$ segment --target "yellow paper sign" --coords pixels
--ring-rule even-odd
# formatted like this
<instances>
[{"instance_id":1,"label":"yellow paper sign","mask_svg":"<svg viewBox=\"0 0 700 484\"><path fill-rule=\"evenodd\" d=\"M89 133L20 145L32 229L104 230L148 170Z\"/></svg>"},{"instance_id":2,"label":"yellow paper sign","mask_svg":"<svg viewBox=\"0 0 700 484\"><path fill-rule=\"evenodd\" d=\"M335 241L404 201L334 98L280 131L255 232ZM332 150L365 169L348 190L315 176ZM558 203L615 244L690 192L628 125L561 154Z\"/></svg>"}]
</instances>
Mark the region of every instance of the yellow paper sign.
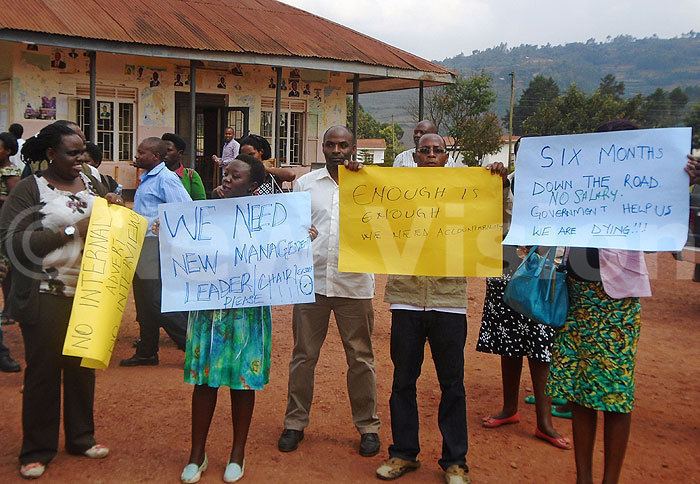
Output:
<instances>
[{"instance_id":1,"label":"yellow paper sign","mask_svg":"<svg viewBox=\"0 0 700 484\"><path fill-rule=\"evenodd\" d=\"M143 243L147 227L147 220L129 209L115 205L108 205L104 199L98 198L94 203L81 263L81 268L73 304L71 316L63 349L63 355L82 357L81 366L90 368L103 369L108 366L126 305L132 281Z\"/></svg>"},{"instance_id":2,"label":"yellow paper sign","mask_svg":"<svg viewBox=\"0 0 700 484\"><path fill-rule=\"evenodd\" d=\"M356 173L340 168L340 214L339 271L352 272L437 276L469 276L488 277L502 275L502 217L503 191L501 178L493 175L484 168L439 168L435 167L399 168L366 167Z\"/></svg>"}]
</instances>

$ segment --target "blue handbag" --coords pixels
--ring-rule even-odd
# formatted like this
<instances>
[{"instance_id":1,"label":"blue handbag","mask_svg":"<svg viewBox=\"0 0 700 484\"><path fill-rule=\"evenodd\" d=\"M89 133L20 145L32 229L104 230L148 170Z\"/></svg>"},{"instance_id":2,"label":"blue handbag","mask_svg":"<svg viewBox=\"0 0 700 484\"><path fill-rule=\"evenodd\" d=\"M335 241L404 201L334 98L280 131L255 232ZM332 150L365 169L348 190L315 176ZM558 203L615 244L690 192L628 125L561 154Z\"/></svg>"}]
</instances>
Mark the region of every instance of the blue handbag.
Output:
<instances>
[{"instance_id":1,"label":"blue handbag","mask_svg":"<svg viewBox=\"0 0 700 484\"><path fill-rule=\"evenodd\" d=\"M514 310L537 322L556 328L563 326L566 321L569 302L566 281L566 271L554 261L556 248L550 248L544 257L536 252L538 247L534 246L514 273L507 285L503 295L504 302Z\"/></svg>"}]
</instances>

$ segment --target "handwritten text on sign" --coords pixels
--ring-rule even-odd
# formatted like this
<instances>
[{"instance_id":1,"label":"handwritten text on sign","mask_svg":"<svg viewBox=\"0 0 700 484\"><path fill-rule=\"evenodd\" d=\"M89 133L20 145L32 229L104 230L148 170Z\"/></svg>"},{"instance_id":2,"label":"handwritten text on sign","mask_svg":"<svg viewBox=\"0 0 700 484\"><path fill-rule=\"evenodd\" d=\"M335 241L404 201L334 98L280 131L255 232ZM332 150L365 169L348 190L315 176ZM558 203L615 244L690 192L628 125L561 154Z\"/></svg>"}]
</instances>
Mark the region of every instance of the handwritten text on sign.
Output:
<instances>
[{"instance_id":1,"label":"handwritten text on sign","mask_svg":"<svg viewBox=\"0 0 700 484\"><path fill-rule=\"evenodd\" d=\"M502 273L502 180L482 168L394 168L366 167L358 172L340 169L340 240L339 271L438 276L496 276Z\"/></svg>"},{"instance_id":2,"label":"handwritten text on sign","mask_svg":"<svg viewBox=\"0 0 700 484\"><path fill-rule=\"evenodd\" d=\"M108 366L126 305L133 277L139 258L147 226L146 219L126 208L115 205L108 205L104 199L97 198L93 207L81 262L81 267L68 328L63 350L64 355L82 357L82 367L103 369Z\"/></svg>"},{"instance_id":3,"label":"handwritten text on sign","mask_svg":"<svg viewBox=\"0 0 700 484\"><path fill-rule=\"evenodd\" d=\"M308 232L311 222L310 194L296 193L159 205L160 233L159 237L162 285L162 312L290 304L314 301L313 266L311 243Z\"/></svg>"},{"instance_id":4,"label":"handwritten text on sign","mask_svg":"<svg viewBox=\"0 0 700 484\"><path fill-rule=\"evenodd\" d=\"M651 251L680 250L686 241L689 213L688 176L684 171L691 133L690 128L669 128L665 129L635 130L577 135L523 138L518 152L512 225L504 244L515 245L554 245Z\"/></svg>"}]
</instances>

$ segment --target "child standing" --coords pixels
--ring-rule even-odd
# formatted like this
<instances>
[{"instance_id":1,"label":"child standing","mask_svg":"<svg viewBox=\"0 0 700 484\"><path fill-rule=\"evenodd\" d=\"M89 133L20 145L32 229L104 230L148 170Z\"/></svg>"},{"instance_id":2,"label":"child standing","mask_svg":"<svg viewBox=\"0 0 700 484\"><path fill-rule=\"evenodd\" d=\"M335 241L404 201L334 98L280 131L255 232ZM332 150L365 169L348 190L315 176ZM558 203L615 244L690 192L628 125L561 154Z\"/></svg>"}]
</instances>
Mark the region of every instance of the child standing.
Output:
<instances>
[{"instance_id":1,"label":"child standing","mask_svg":"<svg viewBox=\"0 0 700 484\"><path fill-rule=\"evenodd\" d=\"M195 385L192 398L192 441L189 462L180 476L183 483L194 483L199 481L208 464L205 447L208 432L216 405L219 386L230 387L233 431L233 446L223 479L227 483L236 482L243 477L245 466L245 446L254 408L256 390L261 390L268 383L271 354L271 311L269 306L259 307L195 311L189 313L184 380ZM266 175L264 165L252 156L240 155L226 166L222 187L224 198L251 196L264 180ZM313 226L309 231L312 239L318 234Z\"/></svg>"}]
</instances>

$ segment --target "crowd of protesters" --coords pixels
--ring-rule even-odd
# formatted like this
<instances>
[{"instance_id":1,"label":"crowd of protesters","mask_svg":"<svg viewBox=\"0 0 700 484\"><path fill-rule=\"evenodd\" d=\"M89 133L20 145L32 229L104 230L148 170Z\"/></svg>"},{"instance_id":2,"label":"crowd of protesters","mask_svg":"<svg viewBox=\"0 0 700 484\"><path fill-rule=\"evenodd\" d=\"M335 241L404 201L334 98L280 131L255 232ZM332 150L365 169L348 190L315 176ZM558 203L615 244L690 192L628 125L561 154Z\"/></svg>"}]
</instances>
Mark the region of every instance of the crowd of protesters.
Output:
<instances>
[{"instance_id":1,"label":"crowd of protesters","mask_svg":"<svg viewBox=\"0 0 700 484\"><path fill-rule=\"evenodd\" d=\"M277 166L266 139L251 134L238 141L227 127L222 156L211 158L224 175L221 184L208 195L197 171L184 166L185 140L172 132L140 141L134 163L141 173L132 208L148 220L148 229L133 285L140 336L133 356L119 362L126 367L158 365L159 334L161 326L184 353L184 380L192 385L191 451L180 477L183 483L197 483L209 465L205 447L220 387L230 388L233 441L223 480L234 483L244 476L246 443L254 410L255 394L268 384L271 364L272 313L270 307L166 313L161 310L158 204L279 193L282 182L293 182L293 190L310 193L315 287L315 302L294 305L292 320L294 342L290 360L286 410L277 448L290 453L301 445L310 418L316 366L333 312L347 359L347 389L361 457L373 457L381 451L373 341L375 280L373 274L345 273L338 270L339 222L339 166L358 172L363 166L355 160L356 142L350 129L338 125L324 132L322 148L326 166L296 179L293 171ZM20 323L25 351L20 476L39 478L58 451L61 405L64 410L65 447L69 453L95 459L106 458L110 450L96 441L94 415L95 371L81 367L79 358L61 355L80 269L82 251L94 201L98 197L123 206L120 184L98 171L103 154L72 121L56 121L25 141L21 125L11 125L8 133L0 133L0 239L2 243L0 266L4 299L3 324ZM529 248L505 246L502 277L488 279L477 351L500 355L504 398L500 411L483 418L482 425L491 430L520 422L518 393L524 357L528 359L534 392L524 400L535 405L538 422L534 435L557 450L574 450L578 483L592 483L593 454L598 411L604 415L604 483L618 482L629 436L634 399L634 372L641 319L639 298L652 296L642 252L587 248L558 248L566 264L570 306L565 326L557 330L534 321L510 308L503 300L504 289ZM420 467L419 419L416 386L428 342L442 393L436 416L443 441L440 464L447 484L470 483L467 461L468 437L464 375L467 332L467 278L390 275L387 281L383 299L390 304L393 377L390 399L391 440L387 457L376 469L378 479L393 480ZM420 121L414 131L415 147L398 155L396 166L424 169L451 166L445 141L431 121ZM484 168L502 181L506 235L516 179L500 162ZM573 423L573 442L556 430L552 418L553 404L569 406ZM3 343L0 330L0 371L22 371ZM685 167L692 185L700 180L700 158L689 156ZM637 129L630 121L616 120L598 127L600 132Z\"/></svg>"}]
</instances>

